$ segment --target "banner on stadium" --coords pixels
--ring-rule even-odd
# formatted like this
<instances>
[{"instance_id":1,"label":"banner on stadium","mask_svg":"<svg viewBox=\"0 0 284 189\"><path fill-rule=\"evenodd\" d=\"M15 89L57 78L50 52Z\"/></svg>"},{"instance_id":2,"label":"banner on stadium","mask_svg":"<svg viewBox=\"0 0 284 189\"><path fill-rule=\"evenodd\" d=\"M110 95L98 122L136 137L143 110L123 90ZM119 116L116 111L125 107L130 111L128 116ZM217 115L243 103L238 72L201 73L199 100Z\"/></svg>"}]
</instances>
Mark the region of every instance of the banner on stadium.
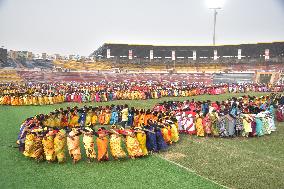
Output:
<instances>
[{"instance_id":1,"label":"banner on stadium","mask_svg":"<svg viewBox=\"0 0 284 189\"><path fill-rule=\"evenodd\" d=\"M175 55L175 51L172 51L172 60L175 60L176 59Z\"/></svg>"},{"instance_id":2,"label":"banner on stadium","mask_svg":"<svg viewBox=\"0 0 284 189\"><path fill-rule=\"evenodd\" d=\"M154 54L153 50L150 50L150 60L153 60L154 56Z\"/></svg>"},{"instance_id":3,"label":"banner on stadium","mask_svg":"<svg viewBox=\"0 0 284 189\"><path fill-rule=\"evenodd\" d=\"M217 60L218 58L217 54L217 50L214 50L214 60Z\"/></svg>"},{"instance_id":4,"label":"banner on stadium","mask_svg":"<svg viewBox=\"0 0 284 189\"><path fill-rule=\"evenodd\" d=\"M238 59L242 59L241 58L242 49L238 49Z\"/></svg>"},{"instance_id":5,"label":"banner on stadium","mask_svg":"<svg viewBox=\"0 0 284 189\"><path fill-rule=\"evenodd\" d=\"M107 49L107 59L111 58L110 57L110 49Z\"/></svg>"},{"instance_id":6,"label":"banner on stadium","mask_svg":"<svg viewBox=\"0 0 284 189\"><path fill-rule=\"evenodd\" d=\"M193 51L193 60L196 60L197 59L197 55L196 51Z\"/></svg>"},{"instance_id":7,"label":"banner on stadium","mask_svg":"<svg viewBox=\"0 0 284 189\"><path fill-rule=\"evenodd\" d=\"M133 51L131 50L129 50L129 59L132 60L133 58Z\"/></svg>"},{"instance_id":8,"label":"banner on stadium","mask_svg":"<svg viewBox=\"0 0 284 189\"><path fill-rule=\"evenodd\" d=\"M270 55L269 49L265 49L265 60L269 60L270 56L269 53Z\"/></svg>"}]
</instances>

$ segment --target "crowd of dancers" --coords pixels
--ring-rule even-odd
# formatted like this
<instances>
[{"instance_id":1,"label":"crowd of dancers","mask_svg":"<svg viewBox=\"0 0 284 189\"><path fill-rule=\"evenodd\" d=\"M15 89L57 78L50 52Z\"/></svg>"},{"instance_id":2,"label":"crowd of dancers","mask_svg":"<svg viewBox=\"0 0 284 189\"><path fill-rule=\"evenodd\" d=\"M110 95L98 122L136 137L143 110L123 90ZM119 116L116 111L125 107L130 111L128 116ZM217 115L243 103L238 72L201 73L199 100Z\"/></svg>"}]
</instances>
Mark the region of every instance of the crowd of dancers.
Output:
<instances>
[{"instance_id":1,"label":"crowd of dancers","mask_svg":"<svg viewBox=\"0 0 284 189\"><path fill-rule=\"evenodd\" d=\"M66 102L74 102L78 103L87 102L103 102L117 100L128 100L155 99L163 97L186 97L205 94L216 95L226 93L266 92L284 92L284 85L256 84L223 84L205 85L202 83L191 83L167 81L155 82L157 81L140 81L110 82L102 81L98 83L79 83L75 82L63 83L36 83L14 84L0 84L0 105L10 105L14 106L33 105L43 105L56 104Z\"/></svg>"},{"instance_id":2,"label":"crowd of dancers","mask_svg":"<svg viewBox=\"0 0 284 189\"><path fill-rule=\"evenodd\" d=\"M109 160L109 150L111 155L115 160L128 157L133 159L145 156L162 151L167 150L168 146L179 141L179 137L181 133L201 137L221 137L225 138L242 137L260 137L264 135L268 135L276 131L275 118L279 121L283 121L283 115L284 97L282 93L272 94L261 97L244 96L237 98L232 98L225 101L216 102L206 101L201 102L194 99L182 102L174 101L167 101L155 105L152 110L138 109L124 105L117 105L93 107L86 107L80 108L76 107L56 110L46 115L40 114L25 120L21 126L17 142L19 146L19 150L27 157L33 158L37 160L45 160L49 162L64 162L66 159L65 149L68 149L69 154L74 163L78 162L81 158L80 136L82 135L85 152L89 163L96 159L99 161L105 161Z\"/></svg>"}]
</instances>

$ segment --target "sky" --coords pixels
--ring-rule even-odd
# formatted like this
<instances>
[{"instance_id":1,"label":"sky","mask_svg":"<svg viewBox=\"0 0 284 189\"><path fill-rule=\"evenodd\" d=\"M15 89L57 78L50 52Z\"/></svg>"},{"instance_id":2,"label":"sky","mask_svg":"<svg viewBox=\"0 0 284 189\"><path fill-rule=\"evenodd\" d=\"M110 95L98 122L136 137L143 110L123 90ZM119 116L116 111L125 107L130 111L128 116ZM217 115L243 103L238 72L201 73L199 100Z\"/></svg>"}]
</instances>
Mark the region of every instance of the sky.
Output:
<instances>
[{"instance_id":1,"label":"sky","mask_svg":"<svg viewBox=\"0 0 284 189\"><path fill-rule=\"evenodd\" d=\"M46 52L50 54L58 53L63 55L76 54L87 56L99 47L105 43L120 43L166 45L211 45L213 32L213 11L209 9L207 1L215 1L212 0L94 0L0 0L0 47L15 50L27 50L36 53ZM216 44L233 44L280 41L284 41L284 0L220 0L225 2L222 7L217 16L216 39Z\"/></svg>"}]
</instances>

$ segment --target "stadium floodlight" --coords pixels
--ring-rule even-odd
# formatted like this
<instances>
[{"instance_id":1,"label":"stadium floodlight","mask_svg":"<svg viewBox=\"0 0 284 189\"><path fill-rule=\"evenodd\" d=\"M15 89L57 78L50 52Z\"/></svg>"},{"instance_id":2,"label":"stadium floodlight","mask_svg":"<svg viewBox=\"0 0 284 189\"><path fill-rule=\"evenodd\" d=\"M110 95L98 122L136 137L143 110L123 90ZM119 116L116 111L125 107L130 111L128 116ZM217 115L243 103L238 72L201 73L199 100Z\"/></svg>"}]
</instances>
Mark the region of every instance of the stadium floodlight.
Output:
<instances>
[{"instance_id":1,"label":"stadium floodlight","mask_svg":"<svg viewBox=\"0 0 284 189\"><path fill-rule=\"evenodd\" d=\"M213 9L220 9L224 6L225 0L206 0L206 5L207 3L208 8Z\"/></svg>"},{"instance_id":2,"label":"stadium floodlight","mask_svg":"<svg viewBox=\"0 0 284 189\"><path fill-rule=\"evenodd\" d=\"M213 43L214 47L216 43L216 25L218 10L222 9L222 8L224 4L225 0L206 0L207 6L214 11L214 23L213 38Z\"/></svg>"}]
</instances>

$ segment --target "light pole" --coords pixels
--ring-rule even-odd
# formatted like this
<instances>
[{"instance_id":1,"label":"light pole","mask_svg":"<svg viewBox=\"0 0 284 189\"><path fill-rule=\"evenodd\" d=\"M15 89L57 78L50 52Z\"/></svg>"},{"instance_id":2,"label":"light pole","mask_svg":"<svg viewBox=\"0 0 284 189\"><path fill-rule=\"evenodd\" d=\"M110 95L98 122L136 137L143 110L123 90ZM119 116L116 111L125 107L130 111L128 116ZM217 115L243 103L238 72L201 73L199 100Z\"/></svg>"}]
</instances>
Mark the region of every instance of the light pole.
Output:
<instances>
[{"instance_id":1,"label":"light pole","mask_svg":"<svg viewBox=\"0 0 284 189\"><path fill-rule=\"evenodd\" d=\"M216 28L217 16L218 12L216 11L222 9L220 7L216 7L214 8L209 8L213 10L214 10L214 24L213 39L213 46L215 46L216 42Z\"/></svg>"}]
</instances>

